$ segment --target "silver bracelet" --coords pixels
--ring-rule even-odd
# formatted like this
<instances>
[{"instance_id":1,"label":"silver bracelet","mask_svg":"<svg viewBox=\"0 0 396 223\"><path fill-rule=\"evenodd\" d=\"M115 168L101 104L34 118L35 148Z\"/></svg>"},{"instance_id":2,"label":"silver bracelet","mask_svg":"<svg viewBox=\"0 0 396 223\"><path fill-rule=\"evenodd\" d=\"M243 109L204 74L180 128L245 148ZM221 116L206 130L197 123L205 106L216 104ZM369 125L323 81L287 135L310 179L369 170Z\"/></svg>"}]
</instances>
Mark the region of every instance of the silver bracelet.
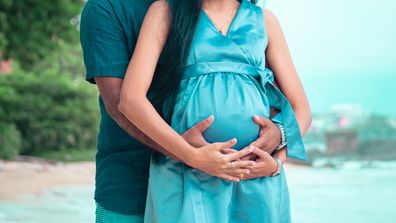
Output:
<instances>
[{"instance_id":1,"label":"silver bracelet","mask_svg":"<svg viewBox=\"0 0 396 223\"><path fill-rule=\"evenodd\" d=\"M278 127L281 133L281 142L279 146L274 150L277 151L281 149L288 144L287 143L287 142L285 130L283 125L281 124L276 123L276 124Z\"/></svg>"},{"instance_id":2,"label":"silver bracelet","mask_svg":"<svg viewBox=\"0 0 396 223\"><path fill-rule=\"evenodd\" d=\"M270 175L271 177L275 177L279 175L281 171L282 161L276 156L278 155L274 155L274 159L276 160L277 164L277 168L275 172Z\"/></svg>"}]
</instances>

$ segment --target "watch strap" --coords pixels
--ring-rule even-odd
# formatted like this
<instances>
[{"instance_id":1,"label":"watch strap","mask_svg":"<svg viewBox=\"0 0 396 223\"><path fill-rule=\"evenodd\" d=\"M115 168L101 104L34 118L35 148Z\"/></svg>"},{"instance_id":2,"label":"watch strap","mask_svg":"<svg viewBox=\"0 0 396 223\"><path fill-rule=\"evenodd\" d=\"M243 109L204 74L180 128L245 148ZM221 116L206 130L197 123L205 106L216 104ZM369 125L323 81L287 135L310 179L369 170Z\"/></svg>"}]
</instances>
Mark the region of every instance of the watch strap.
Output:
<instances>
[{"instance_id":1,"label":"watch strap","mask_svg":"<svg viewBox=\"0 0 396 223\"><path fill-rule=\"evenodd\" d=\"M281 149L287 145L287 142L285 129L283 125L279 123L276 123L276 124L279 129L281 133L281 141L280 145L276 148L275 147L275 151L277 151Z\"/></svg>"},{"instance_id":2,"label":"watch strap","mask_svg":"<svg viewBox=\"0 0 396 223\"><path fill-rule=\"evenodd\" d=\"M276 160L277 164L277 168L275 172L273 173L272 173L271 177L274 177L279 175L281 171L282 163L280 159L275 155L274 158Z\"/></svg>"}]
</instances>

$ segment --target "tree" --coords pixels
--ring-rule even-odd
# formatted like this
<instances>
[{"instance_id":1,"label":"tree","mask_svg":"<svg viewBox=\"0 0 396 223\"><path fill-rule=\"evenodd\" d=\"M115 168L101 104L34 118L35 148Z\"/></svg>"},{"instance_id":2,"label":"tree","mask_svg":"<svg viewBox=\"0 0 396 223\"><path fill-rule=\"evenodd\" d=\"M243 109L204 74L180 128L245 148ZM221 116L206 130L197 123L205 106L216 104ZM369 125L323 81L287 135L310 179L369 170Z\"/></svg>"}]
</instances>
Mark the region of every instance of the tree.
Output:
<instances>
[{"instance_id":1,"label":"tree","mask_svg":"<svg viewBox=\"0 0 396 223\"><path fill-rule=\"evenodd\" d=\"M32 65L39 61L54 50L58 48L60 44L69 43L74 43L78 42L78 32L77 27L79 19L78 16L84 3L84 0L53 0L49 1L41 0L25 0L21 1L9 0L0 0L0 51L4 59L12 58L18 61L22 68L29 70Z\"/></svg>"},{"instance_id":2,"label":"tree","mask_svg":"<svg viewBox=\"0 0 396 223\"><path fill-rule=\"evenodd\" d=\"M88 149L95 148L96 140L96 134L98 122L97 92L93 86L87 86L85 82L71 81L69 77L50 70L41 71L39 75L16 69L11 75L6 75L0 76L0 144L7 144L5 145L0 145L0 157L8 158L18 153L12 151L19 149L22 154L32 154L33 152L55 150L80 149ZM19 134L22 140L22 142L17 141Z\"/></svg>"}]
</instances>

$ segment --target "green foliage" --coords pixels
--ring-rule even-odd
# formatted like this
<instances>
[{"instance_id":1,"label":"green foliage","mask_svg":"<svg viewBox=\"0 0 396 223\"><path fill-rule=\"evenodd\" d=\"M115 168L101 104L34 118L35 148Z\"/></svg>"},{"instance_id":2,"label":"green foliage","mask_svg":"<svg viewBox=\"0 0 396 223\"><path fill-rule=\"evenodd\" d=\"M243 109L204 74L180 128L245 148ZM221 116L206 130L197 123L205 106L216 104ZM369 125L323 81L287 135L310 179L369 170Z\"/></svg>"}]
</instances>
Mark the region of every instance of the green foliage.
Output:
<instances>
[{"instance_id":1,"label":"green foliage","mask_svg":"<svg viewBox=\"0 0 396 223\"><path fill-rule=\"evenodd\" d=\"M95 143L98 118L98 112L96 100L96 91L84 82L78 81L72 81L69 76L50 71L44 71L39 74L28 73L18 69L13 74L5 76L0 76L0 122L5 120L10 123L14 123L21 134L22 138L22 154L29 154L40 151L49 150L65 150L73 148L86 148L90 149L95 148Z\"/></svg>"},{"instance_id":2,"label":"green foliage","mask_svg":"<svg viewBox=\"0 0 396 223\"><path fill-rule=\"evenodd\" d=\"M0 122L0 159L11 159L15 158L16 155L18 155L21 145L21 137L19 132L14 124L7 123L3 122Z\"/></svg>"},{"instance_id":3,"label":"green foliage","mask_svg":"<svg viewBox=\"0 0 396 223\"><path fill-rule=\"evenodd\" d=\"M56 50L47 55L46 57L36 63L29 69L35 73L40 74L44 70L49 72L62 74L66 75L70 77L75 81L79 80L83 81L85 72L83 61L83 57L81 48L80 44L73 44L61 42Z\"/></svg>"},{"instance_id":4,"label":"green foliage","mask_svg":"<svg viewBox=\"0 0 396 223\"><path fill-rule=\"evenodd\" d=\"M14 72L6 76L0 76L0 158L11 159L19 153L30 155L39 155L62 160L87 160L87 157L93 157L95 150L97 128L99 117L99 113L97 105L97 92L93 86L87 84L82 77L84 71L77 27L79 22L79 15L85 0L66 0L48 1L26 0L22 1L6 0L0 0L0 59L13 58Z\"/></svg>"},{"instance_id":5,"label":"green foliage","mask_svg":"<svg viewBox=\"0 0 396 223\"><path fill-rule=\"evenodd\" d=\"M62 42L67 42L74 43L78 42L78 38L77 25L79 21L78 16L84 3L82 0L58 0L54 1L30 0L0 0L0 50L5 58L11 58L18 61L24 69L29 69L33 64L42 59L48 54L59 47Z\"/></svg>"}]
</instances>

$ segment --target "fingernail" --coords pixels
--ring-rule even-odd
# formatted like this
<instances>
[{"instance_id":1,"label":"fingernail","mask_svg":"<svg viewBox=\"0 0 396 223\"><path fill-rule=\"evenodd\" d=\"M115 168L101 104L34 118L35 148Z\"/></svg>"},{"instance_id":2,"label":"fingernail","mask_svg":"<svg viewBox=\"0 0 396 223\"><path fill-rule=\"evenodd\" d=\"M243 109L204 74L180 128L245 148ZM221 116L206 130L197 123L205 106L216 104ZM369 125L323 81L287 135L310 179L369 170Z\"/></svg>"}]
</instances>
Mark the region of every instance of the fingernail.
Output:
<instances>
[{"instance_id":1,"label":"fingernail","mask_svg":"<svg viewBox=\"0 0 396 223\"><path fill-rule=\"evenodd\" d=\"M245 174L250 174L250 171L248 169Z\"/></svg>"},{"instance_id":2,"label":"fingernail","mask_svg":"<svg viewBox=\"0 0 396 223\"><path fill-rule=\"evenodd\" d=\"M257 119L260 117L257 115L253 115L254 118Z\"/></svg>"},{"instance_id":3,"label":"fingernail","mask_svg":"<svg viewBox=\"0 0 396 223\"><path fill-rule=\"evenodd\" d=\"M252 152L258 147L256 147L252 145L249 146L251 152Z\"/></svg>"},{"instance_id":4,"label":"fingernail","mask_svg":"<svg viewBox=\"0 0 396 223\"><path fill-rule=\"evenodd\" d=\"M207 119L209 120L214 119L214 115L210 115Z\"/></svg>"}]
</instances>

